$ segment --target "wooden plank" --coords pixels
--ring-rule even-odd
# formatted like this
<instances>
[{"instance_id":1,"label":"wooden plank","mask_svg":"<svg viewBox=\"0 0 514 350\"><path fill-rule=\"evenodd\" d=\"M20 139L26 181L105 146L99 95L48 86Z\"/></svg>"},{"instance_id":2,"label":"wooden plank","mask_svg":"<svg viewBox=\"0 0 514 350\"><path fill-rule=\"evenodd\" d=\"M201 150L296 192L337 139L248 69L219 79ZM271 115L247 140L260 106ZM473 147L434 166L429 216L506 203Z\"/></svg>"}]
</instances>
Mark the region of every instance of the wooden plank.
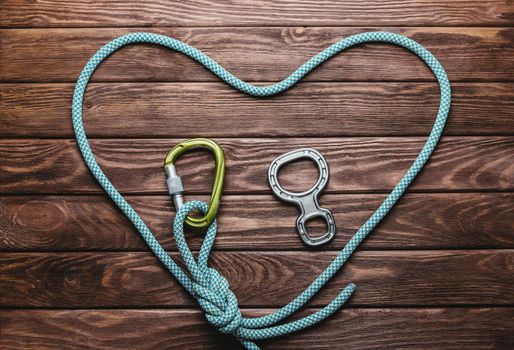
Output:
<instances>
[{"instance_id":1,"label":"wooden plank","mask_svg":"<svg viewBox=\"0 0 514 350\"><path fill-rule=\"evenodd\" d=\"M514 44L514 28L351 28L329 27L311 28L275 27L235 28L202 28L151 28L150 31L170 35L202 50L243 80L256 81L277 81L284 78L319 51L327 47L343 37L369 30L390 30L410 37L428 48L441 62L447 71L451 81L514 81ZM87 29L25 29L0 31L0 82L74 82L87 61L102 45L120 35L146 28ZM435 80L428 68L414 55L401 48L390 45L367 45L352 49L325 63L322 68L310 74L306 79L313 81L400 81ZM140 45L126 48L112 56L95 74L93 81L219 81L212 74L189 58L162 48Z\"/></svg>"},{"instance_id":2,"label":"wooden plank","mask_svg":"<svg viewBox=\"0 0 514 350\"><path fill-rule=\"evenodd\" d=\"M514 310L510 308L426 308L422 309L344 309L315 327L284 337L258 342L265 349L312 349L317 348L366 350L371 349L445 349L449 350L488 349L508 349L514 347ZM207 324L199 310L156 310L0 310L0 321L2 328L1 347L15 350L48 349L146 349L241 349L232 336L220 334ZM256 317L273 311L265 309L253 310L243 310L244 315ZM314 308L306 312L315 312Z\"/></svg>"},{"instance_id":3,"label":"wooden plank","mask_svg":"<svg viewBox=\"0 0 514 350\"><path fill-rule=\"evenodd\" d=\"M267 180L268 167L273 159L284 152L303 147L318 149L327 159L330 166L331 176L327 192L372 192L389 191L399 181L419 152L426 138L418 137L395 138L229 139L217 139L225 150L227 170L224 193L270 193ZM514 143L512 137L445 137L428 164L411 189L419 191L512 190L514 183ZM6 193L98 193L100 189L85 166L74 140L0 140L0 191ZM167 193L162 163L166 154L179 140L175 139L141 140L91 140L92 148L105 172L123 193ZM203 151L196 151L180 159L177 164L188 193L210 193L211 184L205 179L211 179L214 166L210 155ZM308 161L301 161L287 166L282 172L281 181L284 187L295 190L308 189L317 177L317 169Z\"/></svg>"},{"instance_id":4,"label":"wooden plank","mask_svg":"<svg viewBox=\"0 0 514 350\"><path fill-rule=\"evenodd\" d=\"M407 194L366 241L363 248L380 249L419 249L514 248L514 193L452 193L436 194ZM29 251L148 250L136 231L106 196L8 196L0 199L0 223L1 231L0 250L9 251ZM295 208L275 199L270 195L252 196L227 195L222 198L222 206L218 217L219 233L215 245L215 249L246 250L278 250L305 249L296 232L294 221L297 215ZM338 231L335 239L322 249L336 250L341 248L379 205L386 195L375 194L339 195L322 196L322 205L331 209L335 215ZM140 214L167 250L176 249L171 234L171 220L174 214L174 209L168 196L132 196L127 199ZM198 250L203 237L195 234L187 236L193 248ZM324 226L317 223L309 227L312 233L322 233ZM207 201L207 195L194 198Z\"/></svg>"},{"instance_id":5,"label":"wooden plank","mask_svg":"<svg viewBox=\"0 0 514 350\"><path fill-rule=\"evenodd\" d=\"M107 307L150 307L194 305L194 301L159 263L150 252L109 252L105 253L0 253L0 307L84 308ZM343 271L336 276L309 305L320 306L330 302L350 281L357 284L357 290L350 303L355 306L472 305L514 305L514 250L447 250L443 251L361 251L354 255ZM212 265L226 277L242 306L281 306L290 301L305 289L336 256L337 252L216 252L212 254Z\"/></svg>"},{"instance_id":6,"label":"wooden plank","mask_svg":"<svg viewBox=\"0 0 514 350\"><path fill-rule=\"evenodd\" d=\"M240 93L221 83L146 83L92 84L86 95L84 113L89 137L166 137L172 135L192 136L197 133L207 137L312 136L320 137L335 136L400 136L428 134L436 116L440 97L437 83L312 83L306 82L276 98L257 99ZM69 115L73 88L73 84L0 84L0 135L7 137L74 137ZM477 135L514 134L514 83L458 83L453 85L453 100L451 113L445 135ZM319 124L319 117L323 117L323 126Z\"/></svg>"},{"instance_id":7,"label":"wooden plank","mask_svg":"<svg viewBox=\"0 0 514 350\"><path fill-rule=\"evenodd\" d=\"M7 0L2 3L0 22L3 26L18 27L91 27L118 26L201 26L205 26L292 25L308 26L313 25L388 25L445 25L469 26L474 25L514 25L514 8L508 0L469 1L449 2L441 0L403 1L386 1L379 4L370 0L357 0L350 3L332 0L321 2L302 0L293 2L283 1L274 1L264 6L260 3L248 0L235 2L209 1L207 10L203 1L190 2L153 0L143 2L133 1L125 2L122 6L113 0L65 3L55 0L33 3L27 0Z\"/></svg>"}]
</instances>

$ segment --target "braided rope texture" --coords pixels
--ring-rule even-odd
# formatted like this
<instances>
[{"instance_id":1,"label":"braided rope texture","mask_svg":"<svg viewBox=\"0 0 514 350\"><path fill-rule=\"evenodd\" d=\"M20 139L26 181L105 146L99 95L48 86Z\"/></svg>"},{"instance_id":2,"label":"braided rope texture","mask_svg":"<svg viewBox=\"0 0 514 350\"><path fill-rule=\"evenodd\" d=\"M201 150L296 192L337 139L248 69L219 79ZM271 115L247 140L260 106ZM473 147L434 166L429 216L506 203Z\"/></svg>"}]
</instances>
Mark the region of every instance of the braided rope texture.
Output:
<instances>
[{"instance_id":1,"label":"braided rope texture","mask_svg":"<svg viewBox=\"0 0 514 350\"><path fill-rule=\"evenodd\" d=\"M348 300L357 287L350 282L328 305L316 312L298 320L287 323L277 324L302 308L343 266L360 244L396 203L426 163L436 146L441 136L450 110L451 98L450 84L446 73L440 63L431 53L418 43L402 35L386 32L367 32L344 38L315 55L286 78L277 83L266 86L257 86L241 80L226 70L211 58L199 50L185 43L167 36L152 33L136 32L118 37L101 48L92 56L79 75L73 95L72 110L72 120L77 142L86 164L99 183L113 201L130 220L156 256L178 281L196 300L205 313L208 321L221 332L232 334L239 339L246 349L255 350L261 349L254 341L288 334L311 326L325 319L335 312ZM405 48L416 54L429 66L439 83L441 96L439 110L431 132L419 154L398 184L394 188L384 201L355 234L324 271L300 294L288 304L276 311L262 317L248 318L242 316L235 296L230 289L227 280L214 269L208 266L208 259L218 229L215 220L208 229L197 260L194 259L184 236L184 221L187 214L193 210L207 211L209 205L198 201L188 202L178 211L174 220L173 233L179 250L185 262L186 271L182 270L158 242L148 227L110 181L99 166L92 152L84 129L82 117L82 106L86 87L93 73L103 60L120 48L129 44L144 43L156 44L184 54L197 61L235 89L253 96L265 97L278 94L290 88L311 71L327 60L348 48L359 44L374 42L391 43Z\"/></svg>"}]
</instances>

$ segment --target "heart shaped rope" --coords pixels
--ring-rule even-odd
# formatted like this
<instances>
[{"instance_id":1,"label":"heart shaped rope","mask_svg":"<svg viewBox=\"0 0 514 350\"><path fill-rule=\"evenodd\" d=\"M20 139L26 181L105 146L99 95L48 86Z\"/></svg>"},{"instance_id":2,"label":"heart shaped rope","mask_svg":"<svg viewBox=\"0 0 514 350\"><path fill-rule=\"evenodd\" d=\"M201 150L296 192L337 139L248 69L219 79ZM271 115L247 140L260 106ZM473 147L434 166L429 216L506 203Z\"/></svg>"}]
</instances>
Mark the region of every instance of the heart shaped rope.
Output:
<instances>
[{"instance_id":1,"label":"heart shaped rope","mask_svg":"<svg viewBox=\"0 0 514 350\"><path fill-rule=\"evenodd\" d=\"M383 32L367 32L344 38L317 54L282 81L268 86L256 86L241 80L226 70L208 56L199 50L178 40L162 35L150 33L131 33L117 38L105 45L90 59L81 72L74 90L72 109L72 119L77 141L84 159L91 172L110 197L130 220L157 257L188 292L196 299L206 315L207 320L221 332L234 334L246 348L256 350L261 349L252 341L288 334L313 325L323 320L339 309L349 299L356 287L353 283L346 286L334 300L322 309L301 319L288 323L276 325L281 321L302 308L341 268L364 239L392 208L425 164L438 143L448 116L451 100L451 92L448 78L442 66L434 56L417 42L398 34ZM105 58L123 46L138 43L148 43L160 45L184 54L196 60L231 86L245 93L256 96L271 96L282 92L293 86L307 74L325 61L344 50L355 45L369 42L381 42L390 43L406 48L419 56L430 68L438 80L441 97L439 110L432 131L417 157L404 176L380 206L361 227L325 270L304 291L288 304L280 309L265 316L254 318L242 317L236 298L230 289L227 280L214 269L208 266L208 258L215 239L217 229L216 220L208 229L196 262L185 239L183 230L185 217L191 211L196 209L205 213L208 209L207 204L196 201L186 203L177 213L174 221L173 232L177 245L186 265L187 272L183 271L171 258L155 238L145 223L104 174L94 157L84 130L82 118L82 108L85 89L94 71Z\"/></svg>"}]
</instances>

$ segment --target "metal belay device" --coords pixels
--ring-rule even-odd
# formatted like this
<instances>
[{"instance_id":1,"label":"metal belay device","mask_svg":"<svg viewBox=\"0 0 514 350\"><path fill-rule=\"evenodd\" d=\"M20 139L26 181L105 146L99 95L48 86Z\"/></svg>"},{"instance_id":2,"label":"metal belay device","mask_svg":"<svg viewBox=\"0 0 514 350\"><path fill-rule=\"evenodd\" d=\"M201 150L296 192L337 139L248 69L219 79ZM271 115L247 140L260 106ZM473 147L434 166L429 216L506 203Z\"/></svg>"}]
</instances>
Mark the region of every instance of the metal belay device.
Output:
<instances>
[{"instance_id":1,"label":"metal belay device","mask_svg":"<svg viewBox=\"0 0 514 350\"><path fill-rule=\"evenodd\" d=\"M450 110L451 92L449 80L439 61L425 48L413 40L398 34L386 32L367 32L343 38L312 57L282 81L266 86L257 86L239 79L201 51L179 40L163 35L152 33L137 32L123 35L111 41L97 51L85 65L78 78L73 95L72 108L72 120L77 142L84 160L91 172L108 195L132 223L154 254L191 296L195 298L205 314L207 321L221 332L234 335L247 350L260 350L255 341L293 333L319 323L337 311L350 297L357 287L351 283L341 290L328 305L302 318L289 322L283 321L303 308L345 264L362 242L395 205L431 156L441 136ZM177 210L173 223L173 234L185 265L184 269L168 254L142 219L111 182L99 165L91 149L83 124L82 111L86 87L96 68L112 53L127 45L139 43L160 45L188 56L197 61L229 85L246 94L262 97L276 95L289 89L315 68L332 57L349 48L360 44L373 42L390 43L403 47L419 56L433 72L439 84L441 96L438 114L426 142L406 173L376 210L362 225L324 271L319 274L305 290L283 307L264 316L252 318L242 316L236 297L229 287L228 280L209 264L209 256L217 233L217 223L216 219L225 171L223 152L215 142L205 139L196 139L184 142L172 149L166 158L165 167L171 194ZM317 196L328 180L328 165L315 150L305 149L279 157L270 168L270 183L274 192L285 200L294 201L303 212L298 222L300 235L307 244L315 245L324 243L334 236L335 226L332 214L317 203ZM175 162L182 153L197 147L206 147L214 153L216 161L216 175L209 205L199 201L183 202L183 187L175 167ZM320 168L320 178L311 190L297 194L283 190L277 180L277 174L281 165L306 156L315 161ZM186 223L190 226L206 228L205 236L197 258L194 257L185 238L184 227ZM305 222L314 215L321 215L327 220L328 232L321 237L313 238L304 229ZM189 217L190 211L198 210L204 215L200 218Z\"/></svg>"},{"instance_id":2,"label":"metal belay device","mask_svg":"<svg viewBox=\"0 0 514 350\"><path fill-rule=\"evenodd\" d=\"M296 221L296 226L302 240L309 246L318 246L329 242L334 236L336 232L336 224L331 210L320 207L318 199L319 195L326 186L329 178L329 170L327 161L319 152L313 149L306 148L289 152L278 157L270 165L268 173L268 178L270 186L276 196L284 201L297 205L300 211L300 215ZM319 171L319 177L315 184L308 190L300 193L285 190L280 184L278 178L278 173L281 168L287 164L304 158L310 159L316 163ZM317 237L313 237L307 232L306 223L310 220L317 217L323 217L326 223L327 232L321 236Z\"/></svg>"}]
</instances>

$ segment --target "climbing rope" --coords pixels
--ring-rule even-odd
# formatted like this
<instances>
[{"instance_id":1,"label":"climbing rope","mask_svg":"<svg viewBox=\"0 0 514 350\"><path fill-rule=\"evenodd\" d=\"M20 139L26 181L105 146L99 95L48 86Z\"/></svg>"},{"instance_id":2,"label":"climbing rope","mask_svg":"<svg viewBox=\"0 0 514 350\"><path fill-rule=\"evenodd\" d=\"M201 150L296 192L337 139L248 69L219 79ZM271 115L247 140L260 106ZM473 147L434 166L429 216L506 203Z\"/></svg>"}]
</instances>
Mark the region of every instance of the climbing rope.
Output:
<instances>
[{"instance_id":1,"label":"climbing rope","mask_svg":"<svg viewBox=\"0 0 514 350\"><path fill-rule=\"evenodd\" d=\"M108 43L92 56L81 72L74 90L72 109L72 119L77 141L86 164L99 183L115 203L130 220L156 256L188 292L196 299L206 315L207 320L222 333L234 334L247 349L254 350L260 349L254 341L287 334L309 327L325 319L339 309L350 297L357 287L353 284L347 285L332 302L320 310L308 316L289 323L277 324L303 307L342 267L359 245L395 204L422 168L435 148L442 133L450 109L451 97L450 85L444 69L435 57L421 45L410 39L397 34L385 32L367 32L342 39L314 56L281 82L266 86L256 86L241 80L226 70L204 53L193 47L178 40L166 36L150 33L133 33L121 36ZM194 259L184 236L184 221L188 213L195 209L207 214L208 207L205 203L194 201L186 203L178 211L174 220L173 233L187 270L183 271L161 246L142 219L117 190L100 168L93 154L84 130L82 115L83 99L86 87L94 71L105 58L123 46L138 43L148 43L160 45L184 54L197 61L234 88L253 96L271 96L282 92L293 86L307 74L323 62L344 50L355 45L369 42L384 42L401 46L418 55L430 68L438 80L441 97L439 111L431 132L421 151L404 176L380 206L361 227L325 270L304 291L288 304L280 309L265 316L254 318L242 317L236 298L230 289L227 280L207 263L217 230L216 220L209 226L198 256L198 261Z\"/></svg>"}]
</instances>

